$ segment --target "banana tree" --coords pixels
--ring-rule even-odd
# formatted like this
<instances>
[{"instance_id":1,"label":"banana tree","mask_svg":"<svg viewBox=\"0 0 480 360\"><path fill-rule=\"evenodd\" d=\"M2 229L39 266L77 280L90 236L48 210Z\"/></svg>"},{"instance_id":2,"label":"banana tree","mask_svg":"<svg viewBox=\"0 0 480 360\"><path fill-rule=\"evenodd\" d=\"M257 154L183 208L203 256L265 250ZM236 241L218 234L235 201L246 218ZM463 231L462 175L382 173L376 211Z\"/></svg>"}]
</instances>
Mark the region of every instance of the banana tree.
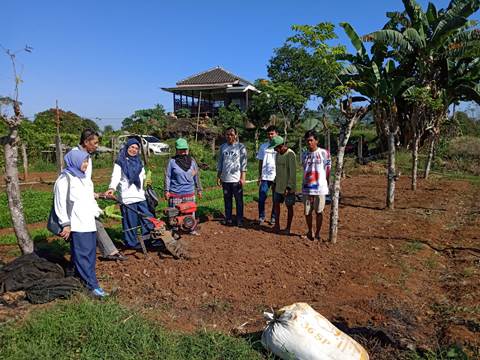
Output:
<instances>
[{"instance_id":1,"label":"banana tree","mask_svg":"<svg viewBox=\"0 0 480 360\"><path fill-rule=\"evenodd\" d=\"M389 209L394 209L395 182L397 178L395 163L396 151L396 141L399 131L399 123L404 119L398 113L398 100L403 92L414 79L403 76L403 69L397 67L394 60L386 58L388 54L387 48L381 44L376 44L372 47L370 56L367 51L362 39L348 22L341 24L356 50L356 54L348 54L342 58L350 63L344 67L342 74L345 83L350 85L352 90L369 99L378 134L384 134L387 138L388 157L387 184L387 193L386 204Z\"/></svg>"},{"instance_id":2,"label":"banana tree","mask_svg":"<svg viewBox=\"0 0 480 360\"><path fill-rule=\"evenodd\" d=\"M471 100L472 91L465 92L463 87L458 83L454 85L451 81L452 77L458 79L456 75L450 73L452 64L461 63L466 59L477 59L480 53L478 42L480 38L480 31L475 28L477 22L467 19L480 8L480 0L452 0L446 9L437 10L433 3L429 3L425 12L415 0L403 0L405 10L401 12L386 13L390 19L382 30L376 31L365 36L364 40L373 42L375 46L381 46L388 47L390 56L396 61L403 70L405 75L415 77L415 84L430 90L430 99L443 101L443 111L434 111L436 125L430 132L438 135L441 121L446 118L449 105L456 100L456 96L446 96L445 94L462 92L464 99ZM426 126L428 121L401 122L404 146L415 141L414 134L420 132L424 132L428 129L417 129L413 132L409 130L416 126ZM417 117L419 111L413 106L399 109L403 116L411 120ZM426 170L427 177L429 172L434 146L435 136L432 136ZM427 112L420 111L427 117L432 115ZM471 91L471 85L465 84ZM411 151L415 151L414 143Z\"/></svg>"}]
</instances>

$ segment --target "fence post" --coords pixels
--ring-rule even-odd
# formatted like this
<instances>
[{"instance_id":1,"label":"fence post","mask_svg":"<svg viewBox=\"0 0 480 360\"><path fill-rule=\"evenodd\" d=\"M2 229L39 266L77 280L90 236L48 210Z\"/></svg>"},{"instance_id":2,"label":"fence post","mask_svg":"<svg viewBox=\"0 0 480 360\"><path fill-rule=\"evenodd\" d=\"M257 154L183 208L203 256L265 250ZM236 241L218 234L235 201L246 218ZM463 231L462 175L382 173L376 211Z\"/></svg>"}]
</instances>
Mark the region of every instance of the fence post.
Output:
<instances>
[{"instance_id":1,"label":"fence post","mask_svg":"<svg viewBox=\"0 0 480 360\"><path fill-rule=\"evenodd\" d=\"M357 146L357 160L359 164L363 164L363 135L360 135Z\"/></svg>"}]
</instances>

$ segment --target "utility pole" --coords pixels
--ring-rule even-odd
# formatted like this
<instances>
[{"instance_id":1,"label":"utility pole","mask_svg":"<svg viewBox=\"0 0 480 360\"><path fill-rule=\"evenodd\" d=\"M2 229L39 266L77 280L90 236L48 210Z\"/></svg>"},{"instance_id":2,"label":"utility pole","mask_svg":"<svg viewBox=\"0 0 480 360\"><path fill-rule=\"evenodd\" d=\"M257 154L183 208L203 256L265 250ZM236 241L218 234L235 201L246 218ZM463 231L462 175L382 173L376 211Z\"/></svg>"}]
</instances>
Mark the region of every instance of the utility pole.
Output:
<instances>
[{"instance_id":1,"label":"utility pole","mask_svg":"<svg viewBox=\"0 0 480 360\"><path fill-rule=\"evenodd\" d=\"M56 135L55 139L56 157L57 170L59 174L63 169L63 153L61 140L60 135L60 117L58 105L58 100L56 100Z\"/></svg>"}]
</instances>

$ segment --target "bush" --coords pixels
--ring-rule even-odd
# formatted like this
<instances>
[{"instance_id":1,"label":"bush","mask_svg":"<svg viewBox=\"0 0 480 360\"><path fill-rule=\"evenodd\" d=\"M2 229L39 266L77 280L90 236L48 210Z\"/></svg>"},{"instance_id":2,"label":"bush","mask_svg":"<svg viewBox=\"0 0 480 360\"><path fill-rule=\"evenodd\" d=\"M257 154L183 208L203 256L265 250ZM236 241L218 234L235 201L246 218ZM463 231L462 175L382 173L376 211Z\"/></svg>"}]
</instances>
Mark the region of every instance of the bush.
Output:
<instances>
[{"instance_id":1,"label":"bush","mask_svg":"<svg viewBox=\"0 0 480 360\"><path fill-rule=\"evenodd\" d=\"M189 118L191 117L191 113L190 109L184 108L178 109L175 113L178 118Z\"/></svg>"},{"instance_id":2,"label":"bush","mask_svg":"<svg viewBox=\"0 0 480 360\"><path fill-rule=\"evenodd\" d=\"M447 156L451 158L480 159L480 138L469 136L464 136L462 137L458 137L451 140L448 145Z\"/></svg>"}]
</instances>

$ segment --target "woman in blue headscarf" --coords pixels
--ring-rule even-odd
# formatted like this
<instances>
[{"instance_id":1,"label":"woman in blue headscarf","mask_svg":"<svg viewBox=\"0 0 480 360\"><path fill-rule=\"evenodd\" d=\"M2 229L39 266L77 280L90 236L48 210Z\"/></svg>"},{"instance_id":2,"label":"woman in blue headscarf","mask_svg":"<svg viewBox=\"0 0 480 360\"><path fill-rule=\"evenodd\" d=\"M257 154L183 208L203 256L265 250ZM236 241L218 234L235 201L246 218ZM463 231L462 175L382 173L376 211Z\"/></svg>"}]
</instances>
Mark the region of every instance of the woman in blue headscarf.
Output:
<instances>
[{"instance_id":1,"label":"woman in blue headscarf","mask_svg":"<svg viewBox=\"0 0 480 360\"><path fill-rule=\"evenodd\" d=\"M121 202L138 211L152 217L154 216L150 211L147 204L143 187L145 176L145 170L139 155L140 149L140 144L138 140L134 138L130 138L121 150L115 163L107 195L113 195L117 190ZM147 237L152 227L150 222L133 211L122 205L122 223L124 234L124 240L127 247L139 250L141 249L136 235L138 229L141 225L142 231L142 236Z\"/></svg>"},{"instance_id":2,"label":"woman in blue headscarf","mask_svg":"<svg viewBox=\"0 0 480 360\"><path fill-rule=\"evenodd\" d=\"M92 180L85 175L90 155L84 151L70 151L64 156L65 168L56 181L54 187L54 208L60 224L63 228L60 236L66 240L70 239L71 257L77 274L95 297L104 297L108 294L100 287L95 273L96 253L96 229L95 217L99 217L101 210L95 200Z\"/></svg>"}]
</instances>

